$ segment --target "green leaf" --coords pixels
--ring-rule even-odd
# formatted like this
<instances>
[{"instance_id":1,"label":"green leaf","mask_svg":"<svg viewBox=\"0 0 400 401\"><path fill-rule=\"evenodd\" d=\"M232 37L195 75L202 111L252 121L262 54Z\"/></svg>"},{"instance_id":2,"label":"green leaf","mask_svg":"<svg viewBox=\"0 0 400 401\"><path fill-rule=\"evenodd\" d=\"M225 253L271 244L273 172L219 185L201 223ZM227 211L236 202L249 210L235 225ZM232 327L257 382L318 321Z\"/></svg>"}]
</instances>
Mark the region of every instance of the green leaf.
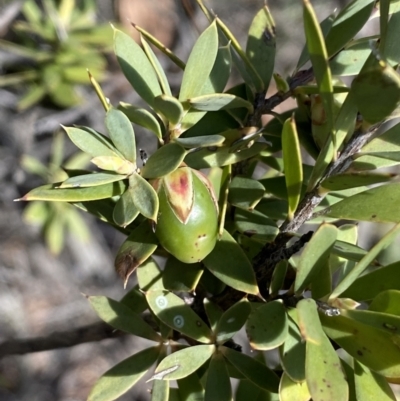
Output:
<instances>
[{"instance_id":1,"label":"green leaf","mask_svg":"<svg viewBox=\"0 0 400 401\"><path fill-rule=\"evenodd\" d=\"M151 258L146 260L143 264L138 267L137 272L137 278L139 287L141 291L146 292L153 291L164 290L163 282L162 278L163 274L160 269L156 262Z\"/></svg>"},{"instance_id":2,"label":"green leaf","mask_svg":"<svg viewBox=\"0 0 400 401\"><path fill-rule=\"evenodd\" d=\"M332 27L327 35L326 40L325 39L328 56L331 57L343 48L347 43L351 41L366 23L371 15L374 4L374 0L353 0L344 8L343 8L335 19Z\"/></svg>"},{"instance_id":3,"label":"green leaf","mask_svg":"<svg viewBox=\"0 0 400 401\"><path fill-rule=\"evenodd\" d=\"M325 38L327 34L331 28L334 20L334 14L330 14L328 17L323 20L320 24L320 28L322 32ZM303 49L299 59L296 67L296 71L300 70L300 68L306 64L310 57L308 51L307 44L306 44Z\"/></svg>"},{"instance_id":4,"label":"green leaf","mask_svg":"<svg viewBox=\"0 0 400 401\"><path fill-rule=\"evenodd\" d=\"M229 309L225 311L219 320L215 330L216 339L217 343L222 344L230 339L242 328L246 321L251 311L251 304L246 300L242 300L232 305Z\"/></svg>"},{"instance_id":5,"label":"green leaf","mask_svg":"<svg viewBox=\"0 0 400 401\"><path fill-rule=\"evenodd\" d=\"M307 287L318 273L328 259L333 246L336 240L338 230L334 225L324 223L320 226L306 246L300 258L297 271L295 283L295 290L297 294L302 293Z\"/></svg>"},{"instance_id":6,"label":"green leaf","mask_svg":"<svg viewBox=\"0 0 400 401\"><path fill-rule=\"evenodd\" d=\"M400 342L400 317L391 315L392 314L378 312L367 310L344 310L341 314L346 317L356 320L362 323L379 329L392 336L391 341L397 344Z\"/></svg>"},{"instance_id":7,"label":"green leaf","mask_svg":"<svg viewBox=\"0 0 400 401\"><path fill-rule=\"evenodd\" d=\"M282 374L279 389L280 401L310 401L311 396L308 390L307 384L305 381L301 382L295 382L285 373Z\"/></svg>"},{"instance_id":8,"label":"green leaf","mask_svg":"<svg viewBox=\"0 0 400 401\"><path fill-rule=\"evenodd\" d=\"M264 143L256 143L248 149L242 150L239 152L231 153L230 148L226 146L214 150L209 148L190 153L185 158L185 162L192 167L197 169L213 167L223 166L240 162L240 161L248 159L257 155L268 145Z\"/></svg>"},{"instance_id":9,"label":"green leaf","mask_svg":"<svg viewBox=\"0 0 400 401\"><path fill-rule=\"evenodd\" d=\"M273 272L269 288L269 293L271 297L275 297L281 289L283 286L287 271L288 263L286 260L282 260L277 263L277 264Z\"/></svg>"},{"instance_id":10,"label":"green leaf","mask_svg":"<svg viewBox=\"0 0 400 401\"><path fill-rule=\"evenodd\" d=\"M158 241L148 221L144 221L137 227L133 230L118 250L115 262L115 268L117 272L124 281L124 286L126 286L129 277L138 266L142 264L145 260L153 254L158 245Z\"/></svg>"},{"instance_id":11,"label":"green leaf","mask_svg":"<svg viewBox=\"0 0 400 401\"><path fill-rule=\"evenodd\" d=\"M365 269L367 268L380 252L390 244L398 234L400 230L400 224L397 224L379 241L347 275L343 278L330 295L330 299L333 299L337 297L350 287Z\"/></svg>"},{"instance_id":12,"label":"green leaf","mask_svg":"<svg viewBox=\"0 0 400 401\"><path fill-rule=\"evenodd\" d=\"M257 210L249 211L237 208L235 212L234 222L235 224L235 228L241 233L252 238L257 241L265 242L268 241L272 241L277 235L279 231L277 227L275 222L262 213Z\"/></svg>"},{"instance_id":13,"label":"green leaf","mask_svg":"<svg viewBox=\"0 0 400 401\"><path fill-rule=\"evenodd\" d=\"M232 56L234 63L244 81L249 87L253 92L262 92L264 88L263 87L264 85L262 80L255 68L249 59L236 38L225 24L217 17L216 20L218 27L222 32L227 40L233 46Z\"/></svg>"},{"instance_id":14,"label":"green leaf","mask_svg":"<svg viewBox=\"0 0 400 401\"><path fill-rule=\"evenodd\" d=\"M303 19L307 46L315 77L323 103L323 107L327 122L326 127L326 132L329 133L333 126L333 104L334 104L332 79L328 61L328 55L322 31L319 24L313 8L309 0L304 0ZM334 25L330 31L330 32L334 29Z\"/></svg>"},{"instance_id":15,"label":"green leaf","mask_svg":"<svg viewBox=\"0 0 400 401\"><path fill-rule=\"evenodd\" d=\"M202 384L200 381L199 374L196 372L189 375L188 376L177 381L178 386L179 390L179 401L195 401L204 399L204 389ZM199 370L203 370L201 366Z\"/></svg>"},{"instance_id":16,"label":"green leaf","mask_svg":"<svg viewBox=\"0 0 400 401\"><path fill-rule=\"evenodd\" d=\"M123 304L112 299L102 296L92 296L87 298L98 316L104 321L116 329L124 331L149 340L158 342L162 340L159 334L154 331L139 315Z\"/></svg>"},{"instance_id":17,"label":"green leaf","mask_svg":"<svg viewBox=\"0 0 400 401\"><path fill-rule=\"evenodd\" d=\"M372 124L379 122L391 114L400 101L400 78L397 72L389 65L386 62L377 60L372 54L361 71L353 81L351 87L354 93L356 104L360 112L365 120ZM377 102L375 101L381 97L385 101Z\"/></svg>"},{"instance_id":18,"label":"green leaf","mask_svg":"<svg viewBox=\"0 0 400 401\"><path fill-rule=\"evenodd\" d=\"M218 240L213 250L203 261L204 264L210 272L223 282L231 287L249 294L257 295L259 292L254 272L251 263L241 248L230 234L225 229L219 242Z\"/></svg>"},{"instance_id":19,"label":"green leaf","mask_svg":"<svg viewBox=\"0 0 400 401\"><path fill-rule=\"evenodd\" d=\"M321 314L320 318L323 325L323 329L330 338L352 356L370 369L388 378L396 378L400 377L400 366L398 362L400 359L400 351L397 340L393 342L393 335L376 328L344 316L335 316L331 317Z\"/></svg>"},{"instance_id":20,"label":"green leaf","mask_svg":"<svg viewBox=\"0 0 400 401\"><path fill-rule=\"evenodd\" d=\"M196 42L191 52L186 66L184 72L179 96L179 100L184 101L190 98L200 95L203 87L209 76L216 60L218 49L218 34L215 21L202 33Z\"/></svg>"},{"instance_id":21,"label":"green leaf","mask_svg":"<svg viewBox=\"0 0 400 401\"><path fill-rule=\"evenodd\" d=\"M146 40L142 34L140 34L141 44L142 42L144 52L145 52L156 73L159 82L161 86L162 92L167 95L171 96L171 90L165 73L157 57Z\"/></svg>"},{"instance_id":22,"label":"green leaf","mask_svg":"<svg viewBox=\"0 0 400 401\"><path fill-rule=\"evenodd\" d=\"M164 270L163 275L163 283L165 288L171 291L182 292L193 292L196 288L199 281L203 273L203 266L199 263L195 263L189 265L178 260L171 255L167 260Z\"/></svg>"},{"instance_id":23,"label":"green leaf","mask_svg":"<svg viewBox=\"0 0 400 401\"><path fill-rule=\"evenodd\" d=\"M178 124L182 119L184 114L184 110L182 104L176 98L171 95L162 94L154 99L154 105L155 109L159 112L170 122L172 127Z\"/></svg>"},{"instance_id":24,"label":"green leaf","mask_svg":"<svg viewBox=\"0 0 400 401\"><path fill-rule=\"evenodd\" d=\"M206 298L204 298L204 306L207 317L212 331L214 332L216 329L217 325L223 314L223 312L217 304L211 301Z\"/></svg>"},{"instance_id":25,"label":"green leaf","mask_svg":"<svg viewBox=\"0 0 400 401\"><path fill-rule=\"evenodd\" d=\"M16 201L31 201L36 200L51 201L74 202L79 202L90 201L109 198L120 195L126 190L126 184L122 181L101 185L94 187L84 188L62 189L58 188L58 184L50 184L41 186L34 189Z\"/></svg>"},{"instance_id":26,"label":"green leaf","mask_svg":"<svg viewBox=\"0 0 400 401\"><path fill-rule=\"evenodd\" d=\"M129 190L131 194L133 202L135 206L143 216L153 221L157 221L157 217L159 206L159 202L157 194L154 188L142 177L139 174L135 173L129 177Z\"/></svg>"},{"instance_id":27,"label":"green leaf","mask_svg":"<svg viewBox=\"0 0 400 401\"><path fill-rule=\"evenodd\" d=\"M248 101L237 96L225 93L215 93L213 94L208 94L190 98L188 100L189 104L195 109L201 111L215 111L232 109L239 108L246 108L251 114L253 111L253 105Z\"/></svg>"},{"instance_id":28,"label":"green leaf","mask_svg":"<svg viewBox=\"0 0 400 401\"><path fill-rule=\"evenodd\" d=\"M363 147L361 151L362 155L366 154L369 155L374 156L375 153L380 154L393 152L396 153L400 152L400 124L396 124L387 130L381 135L375 138Z\"/></svg>"},{"instance_id":29,"label":"green leaf","mask_svg":"<svg viewBox=\"0 0 400 401\"><path fill-rule=\"evenodd\" d=\"M310 299L303 299L297 305L297 309L300 328L303 337L306 341L306 379L308 388L312 398L315 401L328 401L347 400L349 392L347 382L340 364L340 360L329 340L322 329L320 320L318 316L317 307L314 300Z\"/></svg>"},{"instance_id":30,"label":"green leaf","mask_svg":"<svg viewBox=\"0 0 400 401\"><path fill-rule=\"evenodd\" d=\"M390 173L373 174L371 173L343 173L327 178L321 182L320 186L331 191L338 191L351 188L370 185L389 181L395 177L395 175Z\"/></svg>"},{"instance_id":31,"label":"green leaf","mask_svg":"<svg viewBox=\"0 0 400 401\"><path fill-rule=\"evenodd\" d=\"M385 379L381 376L374 372L373 372L356 360L354 360L354 372L355 386L357 397L357 399L365 401L373 401L377 400L388 401L396 401L396 398L390 386Z\"/></svg>"},{"instance_id":32,"label":"green leaf","mask_svg":"<svg viewBox=\"0 0 400 401\"><path fill-rule=\"evenodd\" d=\"M94 164L101 169L111 171L115 173L125 175L129 175L133 173L136 169L136 165L130 162L131 161L126 160L121 157L107 156L97 156L89 161Z\"/></svg>"},{"instance_id":33,"label":"green leaf","mask_svg":"<svg viewBox=\"0 0 400 401\"><path fill-rule=\"evenodd\" d=\"M263 401L279 401L279 395L276 393L267 392L254 384L250 381L246 379L240 379L236 392L236 396L235 401L246 401L250 400Z\"/></svg>"},{"instance_id":34,"label":"green leaf","mask_svg":"<svg viewBox=\"0 0 400 401\"><path fill-rule=\"evenodd\" d=\"M178 331L202 343L210 343L211 341L212 334L209 328L193 310L182 299L170 292L159 290L146 293L146 298L151 309L156 316L164 323L173 329Z\"/></svg>"},{"instance_id":35,"label":"green leaf","mask_svg":"<svg viewBox=\"0 0 400 401\"><path fill-rule=\"evenodd\" d=\"M288 334L288 321L284 305L279 301L272 301L258 307L253 307L252 311L246 325L246 331L252 348L260 350L270 350L276 348L285 342Z\"/></svg>"},{"instance_id":36,"label":"green leaf","mask_svg":"<svg viewBox=\"0 0 400 401\"><path fill-rule=\"evenodd\" d=\"M145 178L156 178L161 177L176 170L179 166L183 160L186 154L186 150L180 145L176 143L170 143L163 146L150 156L146 164L141 171L141 175Z\"/></svg>"},{"instance_id":37,"label":"green leaf","mask_svg":"<svg viewBox=\"0 0 400 401\"><path fill-rule=\"evenodd\" d=\"M147 129L154 133L156 135L160 142L162 142L162 134L163 136L162 129L160 123L154 115L145 109L136 107L127 103L120 102L118 109L122 111L129 119L130 121Z\"/></svg>"},{"instance_id":38,"label":"green leaf","mask_svg":"<svg viewBox=\"0 0 400 401\"><path fill-rule=\"evenodd\" d=\"M306 379L305 364L306 347L305 343L302 339L300 331L294 320L288 315L288 334L285 342L280 346L279 350L282 367L286 374L295 382L301 382ZM292 310L296 313L295 309Z\"/></svg>"},{"instance_id":39,"label":"green leaf","mask_svg":"<svg viewBox=\"0 0 400 401\"><path fill-rule=\"evenodd\" d=\"M398 206L400 199L400 183L394 183L373 188L354 195L334 204L330 207L324 210L323 214L326 216L350 220L381 222L400 222L400 210ZM382 199L385 199L385 206L382 205Z\"/></svg>"},{"instance_id":40,"label":"green leaf","mask_svg":"<svg viewBox=\"0 0 400 401\"><path fill-rule=\"evenodd\" d=\"M384 290L374 297L368 309L371 311L375 311L393 315L400 316L400 291L398 290L388 289L390 290Z\"/></svg>"},{"instance_id":41,"label":"green leaf","mask_svg":"<svg viewBox=\"0 0 400 401\"><path fill-rule=\"evenodd\" d=\"M121 111L116 109L111 108L106 114L105 123L111 139L116 147L126 159L134 163L136 162L136 143L134 131L131 123L127 116Z\"/></svg>"},{"instance_id":42,"label":"green leaf","mask_svg":"<svg viewBox=\"0 0 400 401\"><path fill-rule=\"evenodd\" d=\"M400 62L400 54L398 44L398 39L400 32L399 26L400 24L400 10L397 10L391 17L388 24L386 35L386 41L383 47L380 43L380 48L383 56L385 60L393 66Z\"/></svg>"},{"instance_id":43,"label":"green leaf","mask_svg":"<svg viewBox=\"0 0 400 401\"><path fill-rule=\"evenodd\" d=\"M139 290L138 286L137 285L130 290L120 299L120 303L128 307L134 312L137 314L141 314L143 312L148 309L148 306L145 298L143 293Z\"/></svg>"},{"instance_id":44,"label":"green leaf","mask_svg":"<svg viewBox=\"0 0 400 401\"><path fill-rule=\"evenodd\" d=\"M196 346L192 346L180 350L171 354L162 360L160 364L157 367L154 374L151 379L158 380L176 380L184 378L188 376L200 368L212 356L215 351L215 345L198 345Z\"/></svg>"},{"instance_id":45,"label":"green leaf","mask_svg":"<svg viewBox=\"0 0 400 401\"><path fill-rule=\"evenodd\" d=\"M169 401L170 399L170 391L169 382L161 380L156 380L153 382L153 386L151 392L151 401Z\"/></svg>"},{"instance_id":46,"label":"green leaf","mask_svg":"<svg viewBox=\"0 0 400 401\"><path fill-rule=\"evenodd\" d=\"M90 173L92 174L81 175L72 177L60 184L59 188L78 188L91 187L108 184L125 179L128 176L124 175L121 175L113 173Z\"/></svg>"},{"instance_id":47,"label":"green leaf","mask_svg":"<svg viewBox=\"0 0 400 401\"><path fill-rule=\"evenodd\" d=\"M302 189L303 175L301 152L294 115L292 117L286 120L283 126L282 133L282 145L283 159L285 174L285 180L287 189L289 210L288 213L288 219L292 220L300 199Z\"/></svg>"},{"instance_id":48,"label":"green leaf","mask_svg":"<svg viewBox=\"0 0 400 401\"><path fill-rule=\"evenodd\" d=\"M222 135L209 135L205 136L200 136L185 138L180 137L173 140L183 147L187 149L192 149L200 147L205 147L218 146L222 145L225 139Z\"/></svg>"},{"instance_id":49,"label":"green leaf","mask_svg":"<svg viewBox=\"0 0 400 401\"><path fill-rule=\"evenodd\" d=\"M231 58L231 51L230 44L225 45L218 48L217 56L214 64L212 68L211 72L206 81L201 91L198 95L210 93L219 93L223 92L228 82L230 76L231 70L232 59Z\"/></svg>"},{"instance_id":50,"label":"green leaf","mask_svg":"<svg viewBox=\"0 0 400 401\"><path fill-rule=\"evenodd\" d=\"M87 127L66 127L62 126L66 132L70 139L78 148L94 157L101 156L106 156L119 157L120 155L118 151L114 147L109 139L96 131Z\"/></svg>"},{"instance_id":51,"label":"green leaf","mask_svg":"<svg viewBox=\"0 0 400 401\"><path fill-rule=\"evenodd\" d=\"M350 133L352 134L355 128L355 124L358 111L355 100L354 91L350 91L340 109L334 123L333 132L333 136L335 139L335 147L333 141L328 140L325 144L318 156L307 186L307 191L311 191L322 176L324 172L336 155L336 149L339 149L346 138Z\"/></svg>"},{"instance_id":52,"label":"green leaf","mask_svg":"<svg viewBox=\"0 0 400 401\"><path fill-rule=\"evenodd\" d=\"M124 360L105 373L95 384L88 397L88 401L111 401L116 399L127 391L141 379L149 369L156 361L160 352L159 347L153 347L144 350Z\"/></svg>"},{"instance_id":53,"label":"green leaf","mask_svg":"<svg viewBox=\"0 0 400 401\"><path fill-rule=\"evenodd\" d=\"M262 389L276 393L278 392L279 382L279 378L275 373L262 363L251 357L242 353L223 346L222 345L219 349L226 359L249 380Z\"/></svg>"},{"instance_id":54,"label":"green leaf","mask_svg":"<svg viewBox=\"0 0 400 401\"><path fill-rule=\"evenodd\" d=\"M340 51L330 62L330 67L332 75L344 76L348 76L357 75L361 70L371 53L371 46L369 41L364 41L360 42L357 42L353 45Z\"/></svg>"},{"instance_id":55,"label":"green leaf","mask_svg":"<svg viewBox=\"0 0 400 401\"><path fill-rule=\"evenodd\" d=\"M229 186L229 194L228 199L230 204L234 205L234 206L246 209L253 209L263 197L265 193L265 189L263 185L258 181L250 178L239 176L235 176L231 182Z\"/></svg>"},{"instance_id":56,"label":"green leaf","mask_svg":"<svg viewBox=\"0 0 400 401\"><path fill-rule=\"evenodd\" d=\"M250 27L246 47L246 53L248 58L262 80L264 89L268 89L274 68L276 43L275 36L275 24L268 7L264 6L256 15L253 20Z\"/></svg>"},{"instance_id":57,"label":"green leaf","mask_svg":"<svg viewBox=\"0 0 400 401\"><path fill-rule=\"evenodd\" d=\"M116 203L112 213L113 220L117 225L121 227L125 227L134 221L139 214L139 210L135 205L133 201L132 192L132 188L128 188L121 196Z\"/></svg>"},{"instance_id":58,"label":"green leaf","mask_svg":"<svg viewBox=\"0 0 400 401\"><path fill-rule=\"evenodd\" d=\"M227 369L225 361L223 357L220 353L216 353L212 356L208 370L205 388L204 401L232 401L232 390L230 380Z\"/></svg>"},{"instance_id":59,"label":"green leaf","mask_svg":"<svg viewBox=\"0 0 400 401\"><path fill-rule=\"evenodd\" d=\"M377 296L382 291L393 289L400 290L400 278L397 273L400 267L400 261L395 263L391 264L372 271L358 278L346 289L342 292L341 297L350 298L359 301L372 299Z\"/></svg>"},{"instance_id":60,"label":"green leaf","mask_svg":"<svg viewBox=\"0 0 400 401\"><path fill-rule=\"evenodd\" d=\"M114 50L121 68L125 76L135 90L143 100L147 102L150 106L154 107L154 98L161 95L161 89L155 72L151 64L146 55L139 45L129 36L121 31L114 28Z\"/></svg>"}]
</instances>

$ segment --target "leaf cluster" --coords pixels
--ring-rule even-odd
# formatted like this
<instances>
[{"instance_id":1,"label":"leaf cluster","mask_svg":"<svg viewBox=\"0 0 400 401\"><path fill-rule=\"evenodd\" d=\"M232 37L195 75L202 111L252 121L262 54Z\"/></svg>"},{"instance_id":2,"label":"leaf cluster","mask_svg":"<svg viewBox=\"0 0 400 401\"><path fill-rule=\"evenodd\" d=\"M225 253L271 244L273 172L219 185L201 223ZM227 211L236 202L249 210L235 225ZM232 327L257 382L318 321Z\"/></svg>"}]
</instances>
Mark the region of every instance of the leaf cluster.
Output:
<instances>
[{"instance_id":1,"label":"leaf cluster","mask_svg":"<svg viewBox=\"0 0 400 401\"><path fill-rule=\"evenodd\" d=\"M73 0L44 0L40 2L32 0L26 0L22 7L22 19L17 20L12 27L16 36L14 41L0 40L0 49L14 54L18 58L3 66L7 72L0 79L0 87L7 86L25 87L26 91L19 100L18 106L21 110L26 109L44 100L48 100L53 104L62 108L74 106L83 101L77 90L77 85L87 85L87 68L100 80L105 78L107 63L105 55L111 48L110 30L108 25L97 25L95 20L96 2L92 0L77 1Z\"/></svg>"},{"instance_id":2,"label":"leaf cluster","mask_svg":"<svg viewBox=\"0 0 400 401\"><path fill-rule=\"evenodd\" d=\"M97 83L91 80L105 110L106 135L87 127L65 127L66 134L102 171L74 175L61 182L34 189L21 199L69 202L128 234L116 257L116 268L125 282L134 271L139 284L119 302L103 297L88 298L99 317L115 328L157 343L110 368L97 382L88 398L92 401L114 400L139 381L156 363L151 400L183 400L192 397L207 400L232 400L230 378L240 379L234 399L277 400L395 400L389 384L400 379L400 313L397 305L400 295L399 262L381 266L376 257L395 240L400 230L400 187L392 175L378 169L399 164L399 124L389 127L383 123L396 118L400 97L400 79L396 69L400 61L397 43L400 12L398 2L379 2L380 34L373 37L354 39L375 12L375 0L354 0L338 13L319 23L309 0L303 0L303 16L306 44L293 74L288 80L273 72L276 52L275 24L267 5L253 18L244 50L225 24L197 1L211 23L197 40L185 64L140 27L142 47L118 29L114 29L114 48L119 64L131 86L148 105L147 109L128 104L111 105ZM358 246L358 221L397 223L370 251ZM138 163L134 126L142 126L155 134L160 147L142 164ZM174 96L151 44L166 54L183 72L180 91ZM233 337L244 327L251 347L257 351L252 357L241 352ZM187 254L198 250L204 237L213 239L213 246L194 261L187 262ZM297 107L280 115L271 110L290 96L297 100ZM280 360L272 370L264 359L264 351L278 350ZM232 68L238 70L243 82L226 90ZM319 225L315 232L302 235L297 231L305 222ZM278 93L265 100L271 79L276 81ZM271 114L274 118L263 127L261 115ZM158 266L154 255L164 256L165 268ZM181 247L169 247L168 237L176 239ZM350 86L344 82L344 76L354 77ZM199 173L200 169L208 169L207 179ZM301 70L308 61L313 68ZM176 379L178 387L169 386Z\"/></svg>"}]
</instances>

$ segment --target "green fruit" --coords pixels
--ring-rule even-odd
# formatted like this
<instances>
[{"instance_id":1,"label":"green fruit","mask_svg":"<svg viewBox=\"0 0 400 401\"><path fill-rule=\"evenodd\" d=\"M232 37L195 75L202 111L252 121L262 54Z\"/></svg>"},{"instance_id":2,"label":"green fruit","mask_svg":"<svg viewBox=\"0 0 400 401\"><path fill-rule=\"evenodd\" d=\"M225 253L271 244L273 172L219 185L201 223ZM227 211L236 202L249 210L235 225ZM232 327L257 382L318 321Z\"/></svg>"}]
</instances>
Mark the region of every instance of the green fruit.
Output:
<instances>
[{"instance_id":1,"label":"green fruit","mask_svg":"<svg viewBox=\"0 0 400 401\"><path fill-rule=\"evenodd\" d=\"M155 233L163 247L177 259L185 263L195 263L204 259L213 249L216 243L218 226L218 206L210 183L201 173L188 167L182 167L154 182L159 198L159 211L156 229Z\"/></svg>"}]
</instances>

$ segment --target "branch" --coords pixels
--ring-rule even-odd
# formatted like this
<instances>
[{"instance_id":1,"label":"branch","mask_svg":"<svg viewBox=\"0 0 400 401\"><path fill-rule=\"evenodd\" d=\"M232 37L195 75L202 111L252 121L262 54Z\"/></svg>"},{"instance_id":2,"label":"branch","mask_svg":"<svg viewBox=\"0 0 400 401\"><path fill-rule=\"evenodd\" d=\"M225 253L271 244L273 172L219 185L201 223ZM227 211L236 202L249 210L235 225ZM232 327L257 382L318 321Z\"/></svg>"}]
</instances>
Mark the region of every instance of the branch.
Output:
<instances>
[{"instance_id":1,"label":"branch","mask_svg":"<svg viewBox=\"0 0 400 401\"><path fill-rule=\"evenodd\" d=\"M69 330L54 332L46 337L40 337L24 339L11 339L0 343L0 358L10 355L21 355L29 353L52 350L62 348L69 347L89 342L100 341L105 339L119 337L125 335L122 331L116 330L107 324L102 322Z\"/></svg>"}]
</instances>

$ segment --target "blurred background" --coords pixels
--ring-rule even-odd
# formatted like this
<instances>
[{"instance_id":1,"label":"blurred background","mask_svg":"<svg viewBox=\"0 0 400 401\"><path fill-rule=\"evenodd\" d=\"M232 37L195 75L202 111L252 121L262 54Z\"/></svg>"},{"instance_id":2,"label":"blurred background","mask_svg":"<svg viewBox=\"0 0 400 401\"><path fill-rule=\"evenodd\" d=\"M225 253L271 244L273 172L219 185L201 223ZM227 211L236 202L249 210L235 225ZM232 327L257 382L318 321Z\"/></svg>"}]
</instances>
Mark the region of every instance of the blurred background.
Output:
<instances>
[{"instance_id":1,"label":"blurred background","mask_svg":"<svg viewBox=\"0 0 400 401\"><path fill-rule=\"evenodd\" d=\"M193 0L126 0L112 1L72 0L14 1L0 0L0 342L10 339L45 336L55 331L63 331L96 322L97 318L82 294L103 295L118 299L124 295L122 283L113 270L114 255L124 239L120 233L69 205L13 202L36 186L63 180L61 165L71 168L87 168L89 159L74 147L60 130L59 125L86 125L103 132L103 109L90 84L86 69L100 82L105 93L113 104L123 101L138 105L140 101L120 72L112 52L112 35L111 22L137 38L130 21L146 29L185 61L198 35L208 24ZM96 379L114 364L134 353L141 344L130 336L61 349L18 356L0 357L0 401L84 401ZM277 34L277 61L275 71L284 76L290 75L304 45L301 0L270 0L268 4L275 18ZM206 4L227 24L244 46L251 19L264 4L263 0L205 0ZM316 0L312 2L321 19L349 2ZM181 74L166 58L160 57L175 94L178 90ZM148 385L144 384L132 390L119 400L149 400ZM138 147L151 153L155 146L152 136L137 129Z\"/></svg>"}]
</instances>

